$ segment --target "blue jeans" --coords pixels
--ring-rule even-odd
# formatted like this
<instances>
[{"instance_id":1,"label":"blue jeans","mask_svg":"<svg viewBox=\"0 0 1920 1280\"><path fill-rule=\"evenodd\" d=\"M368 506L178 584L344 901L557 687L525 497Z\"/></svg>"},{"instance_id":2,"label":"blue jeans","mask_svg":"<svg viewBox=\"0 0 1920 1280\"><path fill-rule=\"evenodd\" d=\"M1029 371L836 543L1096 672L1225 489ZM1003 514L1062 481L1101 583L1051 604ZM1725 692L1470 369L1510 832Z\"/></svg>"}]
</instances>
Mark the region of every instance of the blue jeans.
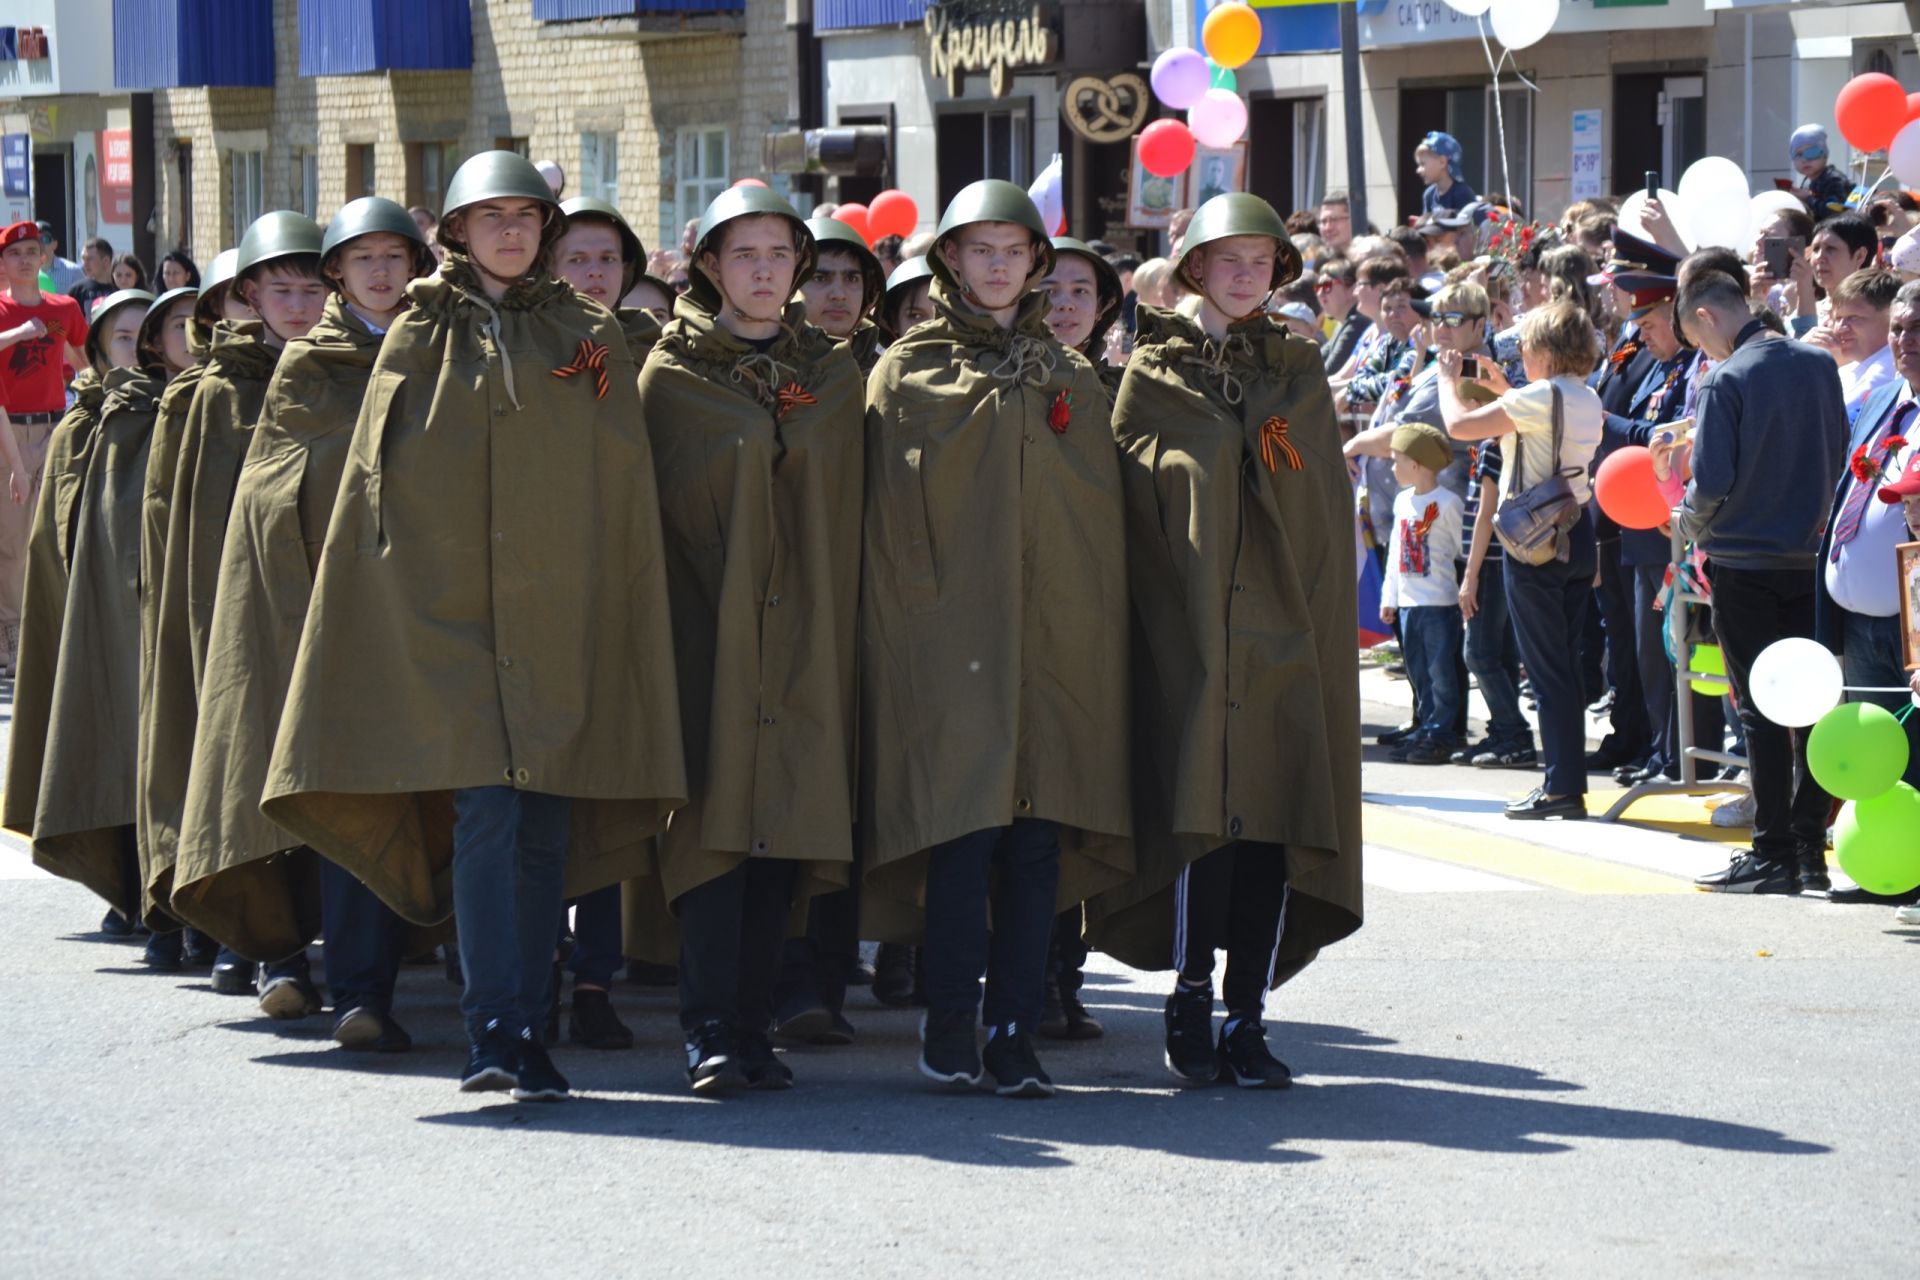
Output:
<instances>
[{"instance_id":1,"label":"blue jeans","mask_svg":"<svg viewBox=\"0 0 1920 1280\"><path fill-rule=\"evenodd\" d=\"M460 1006L470 1040L476 1040L492 1020L512 1034L544 1027L556 938L555 925L562 908L572 800L498 785L456 790L452 877L459 952L465 983Z\"/></svg>"},{"instance_id":2,"label":"blue jeans","mask_svg":"<svg viewBox=\"0 0 1920 1280\"><path fill-rule=\"evenodd\" d=\"M1457 675L1462 651L1461 613L1456 606L1414 606L1400 611L1408 675L1416 690L1416 700L1421 712L1418 735L1443 744L1453 744L1464 691Z\"/></svg>"},{"instance_id":3,"label":"blue jeans","mask_svg":"<svg viewBox=\"0 0 1920 1280\"><path fill-rule=\"evenodd\" d=\"M1503 746L1533 746L1533 731L1522 712L1519 697L1520 657L1518 641L1510 619L1503 559L1489 558L1482 563L1477 585L1477 611L1466 623L1465 660L1468 670L1476 677L1489 713L1487 732L1490 740Z\"/></svg>"},{"instance_id":4,"label":"blue jeans","mask_svg":"<svg viewBox=\"0 0 1920 1280\"><path fill-rule=\"evenodd\" d=\"M1040 1020L1059 872L1060 850L1056 823L1040 820L1016 820L1010 827L978 831L934 847L928 854L924 959L929 1011L932 1016L970 1012L981 1005L980 978L987 976L983 1020L989 1026L1035 1027ZM993 924L989 935L989 905Z\"/></svg>"},{"instance_id":5,"label":"blue jeans","mask_svg":"<svg viewBox=\"0 0 1920 1280\"><path fill-rule=\"evenodd\" d=\"M615 974L623 963L623 931L621 887L612 884L574 901L574 931L575 945L566 965L577 984L606 990L611 989Z\"/></svg>"},{"instance_id":6,"label":"blue jeans","mask_svg":"<svg viewBox=\"0 0 1920 1280\"><path fill-rule=\"evenodd\" d=\"M359 1005L389 1014L409 926L356 877L322 856L319 863L326 981L336 1014Z\"/></svg>"},{"instance_id":7,"label":"blue jeans","mask_svg":"<svg viewBox=\"0 0 1920 1280\"><path fill-rule=\"evenodd\" d=\"M1910 675L1903 669L1898 617L1879 618L1843 611L1843 672L1847 686L1884 687L1905 686ZM1903 721L1909 744L1909 761L1902 779L1909 784L1920 788L1920 709L1915 710ZM1912 705L1909 694L1853 694L1850 700L1869 701L1885 708L1897 716Z\"/></svg>"}]
</instances>

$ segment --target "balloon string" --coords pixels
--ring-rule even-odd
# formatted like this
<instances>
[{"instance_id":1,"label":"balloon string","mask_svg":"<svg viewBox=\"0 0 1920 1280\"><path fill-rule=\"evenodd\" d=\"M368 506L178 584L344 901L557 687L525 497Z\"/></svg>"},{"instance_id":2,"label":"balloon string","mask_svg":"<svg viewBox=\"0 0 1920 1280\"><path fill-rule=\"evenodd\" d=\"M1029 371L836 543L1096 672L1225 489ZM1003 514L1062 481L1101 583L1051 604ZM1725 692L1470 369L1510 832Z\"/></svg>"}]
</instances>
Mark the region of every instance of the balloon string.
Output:
<instances>
[{"instance_id":1,"label":"balloon string","mask_svg":"<svg viewBox=\"0 0 1920 1280\"><path fill-rule=\"evenodd\" d=\"M1485 54L1492 76L1497 128L1499 137L1503 180L1507 200L1510 204L1517 198L1512 184L1504 119L1503 95L1500 86L1501 71L1512 59L1512 50L1504 47L1501 57L1497 63L1492 54L1485 15L1477 15L1476 19ZM1522 73L1515 64L1515 76L1531 91L1538 93L1540 89Z\"/></svg>"},{"instance_id":2,"label":"balloon string","mask_svg":"<svg viewBox=\"0 0 1920 1280\"><path fill-rule=\"evenodd\" d=\"M1909 704L1900 711L1896 717L1897 723L1904 725L1906 721L1916 709L1916 705L1909 701Z\"/></svg>"}]
</instances>

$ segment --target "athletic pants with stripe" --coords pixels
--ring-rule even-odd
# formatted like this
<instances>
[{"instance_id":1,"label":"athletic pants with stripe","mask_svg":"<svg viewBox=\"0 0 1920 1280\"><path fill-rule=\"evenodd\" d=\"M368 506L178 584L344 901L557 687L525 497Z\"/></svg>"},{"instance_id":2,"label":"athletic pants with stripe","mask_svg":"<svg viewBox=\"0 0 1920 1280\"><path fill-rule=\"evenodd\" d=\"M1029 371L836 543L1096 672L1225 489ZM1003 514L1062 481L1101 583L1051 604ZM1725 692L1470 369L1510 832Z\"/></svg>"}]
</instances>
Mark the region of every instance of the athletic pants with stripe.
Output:
<instances>
[{"instance_id":1,"label":"athletic pants with stripe","mask_svg":"<svg viewBox=\"0 0 1920 1280\"><path fill-rule=\"evenodd\" d=\"M1284 928L1287 885L1284 846L1243 840L1221 847L1189 865L1176 883L1174 959L1184 983L1197 986L1211 981L1217 950L1226 950L1227 960L1221 995L1228 1015L1259 1017L1271 981L1277 949Z\"/></svg>"}]
</instances>

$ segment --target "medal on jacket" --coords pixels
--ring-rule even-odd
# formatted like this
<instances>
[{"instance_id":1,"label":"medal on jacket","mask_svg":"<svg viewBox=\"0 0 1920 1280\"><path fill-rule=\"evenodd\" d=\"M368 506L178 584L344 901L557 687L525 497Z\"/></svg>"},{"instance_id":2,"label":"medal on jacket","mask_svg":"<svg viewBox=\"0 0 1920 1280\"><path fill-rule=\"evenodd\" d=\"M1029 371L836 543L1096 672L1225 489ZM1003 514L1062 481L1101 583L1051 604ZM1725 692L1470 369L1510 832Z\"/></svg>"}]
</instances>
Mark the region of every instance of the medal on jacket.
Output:
<instances>
[{"instance_id":1,"label":"medal on jacket","mask_svg":"<svg viewBox=\"0 0 1920 1280\"><path fill-rule=\"evenodd\" d=\"M818 404L817 398L807 391L801 383L794 379L779 389L776 394L776 419L782 419L795 407L813 406Z\"/></svg>"},{"instance_id":2,"label":"medal on jacket","mask_svg":"<svg viewBox=\"0 0 1920 1280\"><path fill-rule=\"evenodd\" d=\"M1289 424L1286 419L1277 414L1268 418L1261 426L1259 440L1262 460L1271 472L1277 472L1280 457L1284 456L1290 470L1298 471L1304 469L1304 461L1296 446L1288 439Z\"/></svg>"},{"instance_id":3,"label":"medal on jacket","mask_svg":"<svg viewBox=\"0 0 1920 1280\"><path fill-rule=\"evenodd\" d=\"M605 399L609 390L609 378L605 365L609 353L606 345L582 339L573 363L551 371L554 377L563 379L590 369L596 374L596 399Z\"/></svg>"},{"instance_id":4,"label":"medal on jacket","mask_svg":"<svg viewBox=\"0 0 1920 1280\"><path fill-rule=\"evenodd\" d=\"M1071 421L1071 395L1069 391L1063 390L1057 394L1048 411L1047 422L1050 428L1057 434L1065 434Z\"/></svg>"}]
</instances>

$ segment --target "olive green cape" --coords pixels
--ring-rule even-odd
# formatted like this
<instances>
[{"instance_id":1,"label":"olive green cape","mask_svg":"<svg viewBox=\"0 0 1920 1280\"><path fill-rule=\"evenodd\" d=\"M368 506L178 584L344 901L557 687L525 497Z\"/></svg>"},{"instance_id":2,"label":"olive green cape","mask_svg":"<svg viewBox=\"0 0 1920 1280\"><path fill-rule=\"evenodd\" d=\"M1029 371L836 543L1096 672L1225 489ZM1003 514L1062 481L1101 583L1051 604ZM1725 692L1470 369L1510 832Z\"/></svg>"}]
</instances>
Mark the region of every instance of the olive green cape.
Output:
<instances>
[{"instance_id":1,"label":"olive green cape","mask_svg":"<svg viewBox=\"0 0 1920 1280\"><path fill-rule=\"evenodd\" d=\"M661 335L662 326L646 309L622 307L614 313L627 343L629 353L636 369L643 367L649 354Z\"/></svg>"},{"instance_id":2,"label":"olive green cape","mask_svg":"<svg viewBox=\"0 0 1920 1280\"><path fill-rule=\"evenodd\" d=\"M755 856L806 862L797 897L848 885L854 796L855 634L859 582L863 388L850 353L803 319L804 308L791 305L780 339L764 354L730 333L692 296L684 298L640 376L641 406L653 445L665 537L690 803L674 814L659 843L660 887L667 902Z\"/></svg>"},{"instance_id":3,"label":"olive green cape","mask_svg":"<svg viewBox=\"0 0 1920 1280\"><path fill-rule=\"evenodd\" d=\"M410 284L411 307L386 335L359 413L319 565L268 773L265 815L360 878L405 919L431 924L451 914L452 792L462 788L505 785L610 804L575 805L567 891L574 896L646 871L648 838L687 796L655 481L627 339L613 316L550 276L514 287L493 303L462 254L450 252L439 274Z\"/></svg>"},{"instance_id":4,"label":"olive green cape","mask_svg":"<svg viewBox=\"0 0 1920 1280\"><path fill-rule=\"evenodd\" d=\"M188 788L199 701L221 557L233 493L279 352L262 341L264 326L258 321L220 321L176 439L157 442L175 455L159 574L143 584L157 593L151 672L145 705L146 763L141 793L148 839L141 864L150 923L166 927L181 825Z\"/></svg>"},{"instance_id":5,"label":"olive green cape","mask_svg":"<svg viewBox=\"0 0 1920 1280\"><path fill-rule=\"evenodd\" d=\"M1263 316L1244 321L1217 344L1195 322L1170 311L1140 308L1139 335L1113 414L1126 482L1128 559L1136 627L1133 688L1138 877L1089 903L1089 942L1138 968L1170 967L1175 916L1171 886L1183 865L1236 839L1286 846L1290 891L1275 982L1283 981L1361 923L1360 748L1350 490L1326 377L1316 348Z\"/></svg>"},{"instance_id":6,"label":"olive green cape","mask_svg":"<svg viewBox=\"0 0 1920 1280\"><path fill-rule=\"evenodd\" d=\"M884 332L872 319L862 319L851 334L839 344L853 357L863 386L877 364L883 349Z\"/></svg>"},{"instance_id":7,"label":"olive green cape","mask_svg":"<svg viewBox=\"0 0 1920 1280\"><path fill-rule=\"evenodd\" d=\"M965 305L939 280L931 288L937 318L911 330L883 354L868 384L866 509L861 610L861 805L868 937L899 936L902 905L915 917L923 898L926 852L940 843L1022 818L1054 820L1061 828L1060 904L1071 904L1124 881L1133 873L1127 732L1127 601L1121 480L1105 394L1089 362L1051 339L1043 294L1027 296L1010 331Z\"/></svg>"},{"instance_id":8,"label":"olive green cape","mask_svg":"<svg viewBox=\"0 0 1920 1280\"><path fill-rule=\"evenodd\" d=\"M354 426L382 340L336 294L310 333L287 344L276 365L232 501L221 562L170 902L174 914L250 958L273 961L303 948L319 931L317 867L312 852L260 813L259 804L317 564Z\"/></svg>"}]
</instances>

